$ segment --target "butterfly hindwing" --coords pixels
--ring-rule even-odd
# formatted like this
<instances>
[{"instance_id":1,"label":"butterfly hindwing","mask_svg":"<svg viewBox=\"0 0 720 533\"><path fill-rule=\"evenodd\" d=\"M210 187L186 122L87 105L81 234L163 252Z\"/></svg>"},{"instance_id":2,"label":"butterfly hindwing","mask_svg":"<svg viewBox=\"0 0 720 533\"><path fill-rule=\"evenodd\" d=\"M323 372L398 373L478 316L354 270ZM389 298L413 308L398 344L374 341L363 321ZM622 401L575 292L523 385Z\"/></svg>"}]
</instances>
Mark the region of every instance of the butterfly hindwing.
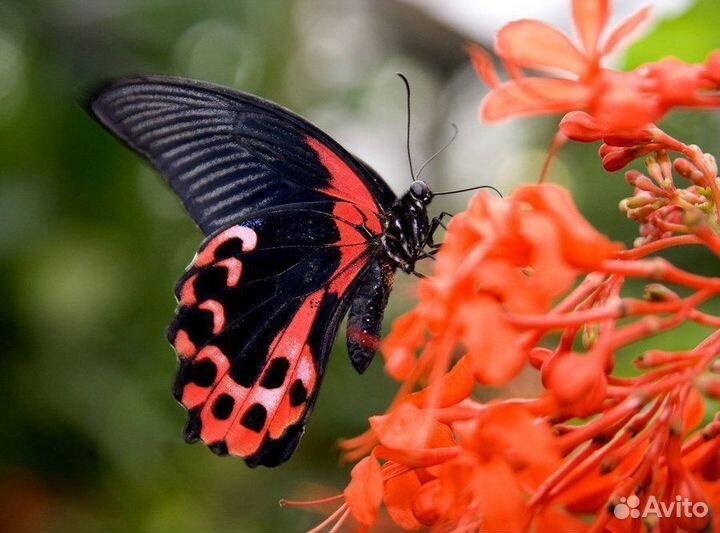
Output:
<instances>
[{"instance_id":1,"label":"butterfly hindwing","mask_svg":"<svg viewBox=\"0 0 720 533\"><path fill-rule=\"evenodd\" d=\"M202 440L217 453L243 456L249 464L273 466L287 459L297 445L314 400L339 323L346 311L356 283L375 256L377 249L368 242L358 208L348 203L324 202L302 208L267 210L241 220L207 239L177 286L178 309L168 335L179 356L181 366L175 386L176 398L191 412L185 437L189 440Z\"/></svg>"},{"instance_id":2,"label":"butterfly hindwing","mask_svg":"<svg viewBox=\"0 0 720 533\"><path fill-rule=\"evenodd\" d=\"M269 207L333 199L351 202L361 207L369 218L387 208L394 200L394 194L380 178L315 126L287 110L255 96L206 83L174 78L146 77L119 80L103 87L90 101L91 110L101 123L135 151L143 155L157 168L180 198L190 214L207 236L238 218Z\"/></svg>"}]
</instances>

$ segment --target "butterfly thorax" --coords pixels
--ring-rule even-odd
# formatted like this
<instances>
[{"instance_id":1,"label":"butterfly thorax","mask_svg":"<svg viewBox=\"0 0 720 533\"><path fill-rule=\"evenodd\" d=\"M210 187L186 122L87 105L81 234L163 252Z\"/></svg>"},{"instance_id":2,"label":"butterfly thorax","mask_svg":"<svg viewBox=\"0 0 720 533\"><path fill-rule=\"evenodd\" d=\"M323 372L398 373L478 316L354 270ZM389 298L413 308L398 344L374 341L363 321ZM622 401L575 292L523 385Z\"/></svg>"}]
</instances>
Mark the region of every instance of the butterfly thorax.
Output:
<instances>
[{"instance_id":1,"label":"butterfly thorax","mask_svg":"<svg viewBox=\"0 0 720 533\"><path fill-rule=\"evenodd\" d=\"M398 198L391 207L382 239L383 248L387 256L406 272L414 271L415 264L422 255L425 247L430 243L430 223L426 208L432 200L432 193L429 188L423 181L416 180L405 194Z\"/></svg>"}]
</instances>

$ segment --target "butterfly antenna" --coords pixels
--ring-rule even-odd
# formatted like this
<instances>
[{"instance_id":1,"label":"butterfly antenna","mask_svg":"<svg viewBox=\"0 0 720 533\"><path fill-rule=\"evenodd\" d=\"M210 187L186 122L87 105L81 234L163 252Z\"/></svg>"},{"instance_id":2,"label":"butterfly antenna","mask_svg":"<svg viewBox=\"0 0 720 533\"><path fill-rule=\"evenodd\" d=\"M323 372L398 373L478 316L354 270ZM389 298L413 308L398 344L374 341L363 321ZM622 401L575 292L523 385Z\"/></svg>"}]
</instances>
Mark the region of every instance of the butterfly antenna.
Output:
<instances>
[{"instance_id":1,"label":"butterfly antenna","mask_svg":"<svg viewBox=\"0 0 720 533\"><path fill-rule=\"evenodd\" d=\"M433 193L433 196L447 195L465 192L482 189L489 189L493 191L501 198L503 198L502 193L498 189L493 186L489 185L482 185L468 188L451 191L447 191L438 193Z\"/></svg>"},{"instance_id":2,"label":"butterfly antenna","mask_svg":"<svg viewBox=\"0 0 720 533\"><path fill-rule=\"evenodd\" d=\"M421 166L417 173L417 179L419 179L424 169L453 143L457 137L459 133L458 127L454 122L450 125L453 129L453 133L450 139L438 150Z\"/></svg>"},{"instance_id":3,"label":"butterfly antenna","mask_svg":"<svg viewBox=\"0 0 720 533\"><path fill-rule=\"evenodd\" d=\"M411 180L415 182L415 174L413 169L413 165L410 146L411 118L411 91L409 82L406 76L399 72L395 73L400 77L404 84L406 89L407 115L406 147L410 171Z\"/></svg>"}]
</instances>

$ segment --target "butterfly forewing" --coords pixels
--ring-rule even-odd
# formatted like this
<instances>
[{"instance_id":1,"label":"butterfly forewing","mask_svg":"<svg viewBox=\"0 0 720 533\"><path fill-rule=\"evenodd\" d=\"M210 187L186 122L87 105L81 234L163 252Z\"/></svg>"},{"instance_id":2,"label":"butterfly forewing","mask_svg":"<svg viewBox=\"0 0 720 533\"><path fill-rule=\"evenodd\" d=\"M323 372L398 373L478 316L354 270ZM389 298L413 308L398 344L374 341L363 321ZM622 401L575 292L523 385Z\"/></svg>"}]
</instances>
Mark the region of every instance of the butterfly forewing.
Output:
<instances>
[{"instance_id":1,"label":"butterfly forewing","mask_svg":"<svg viewBox=\"0 0 720 533\"><path fill-rule=\"evenodd\" d=\"M386 184L320 130L303 119L276 105L254 96L205 83L170 78L150 77L119 80L101 89L90 103L91 110L104 125L130 147L143 155L160 171L183 202L187 210L206 235L226 226L239 217L268 207L332 199L346 200L361 205L368 214L379 213L395 199Z\"/></svg>"}]
</instances>

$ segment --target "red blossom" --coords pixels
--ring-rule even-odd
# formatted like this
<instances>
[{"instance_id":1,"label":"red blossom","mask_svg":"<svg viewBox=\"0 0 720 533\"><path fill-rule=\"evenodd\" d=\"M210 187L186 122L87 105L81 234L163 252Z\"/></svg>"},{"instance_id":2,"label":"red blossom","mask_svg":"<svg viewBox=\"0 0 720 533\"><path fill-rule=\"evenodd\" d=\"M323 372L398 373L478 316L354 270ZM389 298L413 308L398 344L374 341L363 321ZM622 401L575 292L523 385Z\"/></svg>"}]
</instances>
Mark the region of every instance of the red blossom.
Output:
<instances>
[{"instance_id":1,"label":"red blossom","mask_svg":"<svg viewBox=\"0 0 720 533\"><path fill-rule=\"evenodd\" d=\"M495 44L495 52L502 61L511 77L510 81L502 82L495 71L491 56L475 44L469 47L469 54L478 74L491 89L481 104L481 119L492 122L510 117L585 111L599 129L616 132L633 131L659 121L674 107L718 107L720 100L712 93L720 88L720 59L717 54L712 54L704 65L690 65L672 57L642 66L630 72L617 71L602 66L609 55L618 51L650 18L650 8L643 8L611 31L607 29L611 8L611 0L572 0L573 16L578 42L554 28L540 21L524 20L512 22L499 31ZM551 77L528 76L523 72L528 69ZM572 139L584 140L573 136L573 128L566 127L563 131Z\"/></svg>"},{"instance_id":2,"label":"red blossom","mask_svg":"<svg viewBox=\"0 0 720 533\"><path fill-rule=\"evenodd\" d=\"M449 532L588 533L720 532L720 414L710 420L705 400L720 398L720 319L707 304L720 296L720 277L680 269L656 254L675 247L703 246L711 263L720 257L718 170L714 157L672 138L653 124L678 104L708 108L717 102L708 92L720 84L720 53L713 53L703 67L666 59L628 73L605 70L600 63L648 18L644 9L608 35L609 0L575 0L572 4L579 44L543 23L519 20L500 31L496 48L513 79L501 84L485 51L472 49L474 65L493 89L482 107L486 118L566 111L559 128L569 138L584 142L603 141L599 153L606 170L618 170L644 156L645 171L629 170L624 176L633 193L620 203L620 211L639 225L639 235L630 249L610 240L583 218L567 188L546 184L521 186L506 199L484 194L475 195L467 209L452 219L430 276L419 283L417 306L396 320L382 347L387 373L401 385L385 414L370 417L368 432L340 444L346 460L356 463L344 494L309 503L339 502L340 507L312 532L336 531L352 518L364 531L377 525L381 511L401 530ZM679 501L709 509L709 514L638 517L617 512L631 498L641 508L653 499L666 506ZM500 398L488 394L487 386L502 387L521 374L536 384L525 396ZM661 334L692 324L698 341L663 349ZM522 69L563 74L563 78L524 77ZM634 362L635 372L617 372L618 362ZM629 113L630 102L643 104ZM638 298L637 283L646 287Z\"/></svg>"},{"instance_id":3,"label":"red blossom","mask_svg":"<svg viewBox=\"0 0 720 533\"><path fill-rule=\"evenodd\" d=\"M605 238L583 218L566 190L555 185L523 186L506 199L480 193L449 225L445 243L438 254L434 275L421 282L417 307L400 319L383 346L390 373L402 383L396 399L384 415L370 417L370 432L342 444L349 460L358 460L339 508L322 525L337 527L351 517L365 529L376 525L381 506L396 525L404 530L556 532L644 531L641 522L616 518L612 509L636 492L644 506L651 494L667 504L679 498L716 509L720 499L720 421L704 426L704 394L712 396L718 387L708 371L720 368L714 358L720 351L720 318L698 308L720 291L720 279L683 271L649 255L669 247L704 243L711 251L720 249L712 221L713 204L705 208L705 220L684 226L684 233L659 236L627 250ZM671 205L684 210L683 221L695 209L688 194L670 184L665 174L678 167L689 177L694 171L691 162L673 164L665 151L648 160L648 176L632 174L631 182L642 189L632 207ZM618 376L614 370L620 351L691 320L712 330L698 345L679 351L645 350L636 360L638 376ZM531 397L479 402L474 395L479 386L506 383L523 369L535 369L544 391ZM710 522L706 516L660 517L661 531L699 531ZM648 280L644 300L624 295L626 279ZM668 285L685 287L684 297ZM649 204L643 194L656 194Z\"/></svg>"},{"instance_id":4,"label":"red blossom","mask_svg":"<svg viewBox=\"0 0 720 533\"><path fill-rule=\"evenodd\" d=\"M383 482L381 466L373 457L366 457L353 468L351 475L351 480L344 492L345 499L350 511L358 522L365 527L373 526L377 520L378 511L383 498Z\"/></svg>"}]
</instances>

